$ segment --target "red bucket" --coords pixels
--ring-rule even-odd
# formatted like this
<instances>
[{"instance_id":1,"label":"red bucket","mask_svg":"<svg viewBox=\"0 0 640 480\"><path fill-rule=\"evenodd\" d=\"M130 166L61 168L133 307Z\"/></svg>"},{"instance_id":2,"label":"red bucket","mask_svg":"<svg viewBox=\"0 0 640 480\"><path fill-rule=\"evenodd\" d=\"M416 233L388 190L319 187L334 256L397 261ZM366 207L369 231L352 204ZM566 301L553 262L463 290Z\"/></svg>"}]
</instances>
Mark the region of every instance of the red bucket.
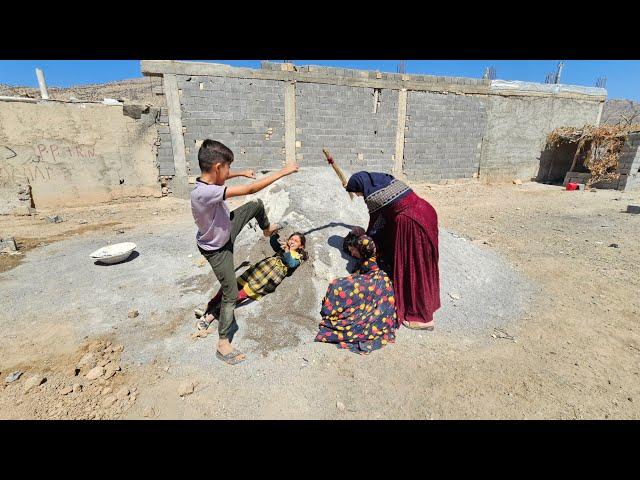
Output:
<instances>
[{"instance_id":1,"label":"red bucket","mask_svg":"<svg viewBox=\"0 0 640 480\"><path fill-rule=\"evenodd\" d=\"M566 185L566 190L569 191L573 191L578 189L579 187L577 183L576 183L571 182Z\"/></svg>"}]
</instances>

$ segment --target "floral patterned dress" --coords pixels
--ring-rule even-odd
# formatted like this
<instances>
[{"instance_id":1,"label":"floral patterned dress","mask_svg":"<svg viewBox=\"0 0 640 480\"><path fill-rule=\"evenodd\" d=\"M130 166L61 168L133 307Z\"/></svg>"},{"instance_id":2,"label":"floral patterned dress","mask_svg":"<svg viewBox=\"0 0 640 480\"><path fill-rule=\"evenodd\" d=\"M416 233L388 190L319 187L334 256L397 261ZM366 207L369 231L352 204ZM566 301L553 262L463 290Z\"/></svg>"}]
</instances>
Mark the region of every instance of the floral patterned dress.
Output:
<instances>
[{"instance_id":1,"label":"floral patterned dress","mask_svg":"<svg viewBox=\"0 0 640 480\"><path fill-rule=\"evenodd\" d=\"M381 348L386 344L395 342L395 334L396 316L394 290L390 279L386 273L378 267L375 256L362 261L358 270L352 275L332 281L327 290L321 310L322 319L315 341L333 343L339 347L348 349L354 353L365 354Z\"/></svg>"}]
</instances>

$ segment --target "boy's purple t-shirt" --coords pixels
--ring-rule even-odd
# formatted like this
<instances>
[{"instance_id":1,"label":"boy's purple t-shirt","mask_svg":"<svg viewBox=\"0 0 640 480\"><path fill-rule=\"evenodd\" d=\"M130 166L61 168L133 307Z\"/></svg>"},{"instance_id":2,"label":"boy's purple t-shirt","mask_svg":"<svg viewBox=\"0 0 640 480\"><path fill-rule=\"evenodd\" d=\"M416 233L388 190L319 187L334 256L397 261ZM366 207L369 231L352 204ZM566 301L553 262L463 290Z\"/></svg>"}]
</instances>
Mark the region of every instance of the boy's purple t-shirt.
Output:
<instances>
[{"instance_id":1,"label":"boy's purple t-shirt","mask_svg":"<svg viewBox=\"0 0 640 480\"><path fill-rule=\"evenodd\" d=\"M196 236L197 244L204 250L213 251L221 248L229 241L231 227L230 212L226 204L225 199L226 187L206 183L197 178L195 187L192 191L190 196L192 213L198 229Z\"/></svg>"}]
</instances>

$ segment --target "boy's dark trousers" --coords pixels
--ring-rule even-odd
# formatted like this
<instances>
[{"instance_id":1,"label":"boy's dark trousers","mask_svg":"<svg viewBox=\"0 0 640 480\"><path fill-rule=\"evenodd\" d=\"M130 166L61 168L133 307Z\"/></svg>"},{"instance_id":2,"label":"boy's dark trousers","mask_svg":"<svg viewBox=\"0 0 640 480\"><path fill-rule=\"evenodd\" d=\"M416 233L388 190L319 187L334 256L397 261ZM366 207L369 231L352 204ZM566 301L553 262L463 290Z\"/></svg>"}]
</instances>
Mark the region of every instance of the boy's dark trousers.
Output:
<instances>
[{"instance_id":1,"label":"boy's dark trousers","mask_svg":"<svg viewBox=\"0 0 640 480\"><path fill-rule=\"evenodd\" d=\"M238 293L238 289L233 258L233 247L235 240L242 229L254 217L262 230L267 229L270 224L265 211L263 202L259 199L245 204L230 213L231 223L230 239L220 250L210 251L200 249L200 251L210 264L216 277L220 283L222 294L222 301L220 307L218 332L220 339L226 339L238 329L234 313ZM214 306L210 302L206 313L213 313L209 310Z\"/></svg>"}]
</instances>

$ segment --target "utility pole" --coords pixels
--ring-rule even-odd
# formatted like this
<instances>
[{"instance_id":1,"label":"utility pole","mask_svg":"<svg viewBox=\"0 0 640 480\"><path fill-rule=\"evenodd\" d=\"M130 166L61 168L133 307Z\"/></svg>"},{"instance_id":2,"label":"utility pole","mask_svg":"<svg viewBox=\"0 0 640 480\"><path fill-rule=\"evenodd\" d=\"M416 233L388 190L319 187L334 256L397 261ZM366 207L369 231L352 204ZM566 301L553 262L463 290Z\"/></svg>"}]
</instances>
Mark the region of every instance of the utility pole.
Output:
<instances>
[{"instance_id":1,"label":"utility pole","mask_svg":"<svg viewBox=\"0 0 640 480\"><path fill-rule=\"evenodd\" d=\"M45 80L43 71L41 69L37 68L36 69L36 74L38 81L42 100L43 99L49 99L49 95L48 94Z\"/></svg>"},{"instance_id":2,"label":"utility pole","mask_svg":"<svg viewBox=\"0 0 640 480\"><path fill-rule=\"evenodd\" d=\"M560 61L558 65L557 70L555 81L556 84L560 84L560 82L563 66L564 68L564 61Z\"/></svg>"},{"instance_id":3,"label":"utility pole","mask_svg":"<svg viewBox=\"0 0 640 480\"><path fill-rule=\"evenodd\" d=\"M495 68L493 67L486 67L482 78L485 79L494 80L496 77Z\"/></svg>"}]
</instances>

